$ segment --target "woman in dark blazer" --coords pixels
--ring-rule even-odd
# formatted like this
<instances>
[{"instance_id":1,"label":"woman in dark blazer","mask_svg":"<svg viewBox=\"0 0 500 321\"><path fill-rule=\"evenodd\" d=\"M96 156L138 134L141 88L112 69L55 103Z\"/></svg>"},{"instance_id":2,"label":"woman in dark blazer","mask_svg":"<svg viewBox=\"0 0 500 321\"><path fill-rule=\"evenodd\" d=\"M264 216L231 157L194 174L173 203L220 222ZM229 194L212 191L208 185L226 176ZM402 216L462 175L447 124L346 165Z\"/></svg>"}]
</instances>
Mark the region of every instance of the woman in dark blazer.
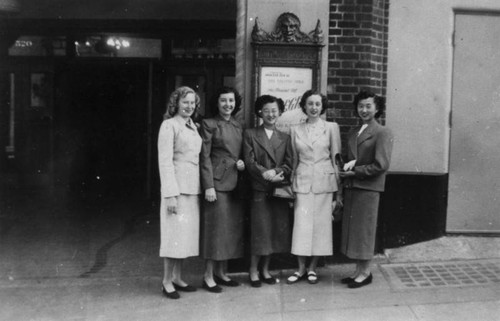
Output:
<instances>
[{"instance_id":1,"label":"woman in dark blazer","mask_svg":"<svg viewBox=\"0 0 500 321\"><path fill-rule=\"evenodd\" d=\"M276 280L269 272L270 254L277 253L290 252L291 232L289 218L289 200L272 196L273 188L278 185L290 179L292 163L292 150L290 136L277 130L275 126L276 121L284 110L284 103L281 99L268 95L264 95L257 98L254 109L255 114L263 120L263 124L257 128L247 129L244 133L244 160L249 173L252 187L251 212L250 218L251 228L251 259L249 275L251 287L261 287L261 280L268 284L275 284ZM261 276L259 274L258 267L261 257L263 257Z\"/></svg>"},{"instance_id":2,"label":"woman in dark blazer","mask_svg":"<svg viewBox=\"0 0 500 321\"><path fill-rule=\"evenodd\" d=\"M243 128L232 116L239 111L241 103L241 96L234 88L224 87L216 92L210 103L214 117L201 121L200 134L203 140L200 156L201 182L205 198L202 214L202 231L201 242L202 254L206 261L206 266L203 283L203 287L209 291L217 293L223 290L218 284L229 286L239 286L238 282L230 279L226 274L226 260L243 257L244 209L234 193L238 180L238 172L245 170L245 165L242 159L242 140Z\"/></svg>"},{"instance_id":3,"label":"woman in dark blazer","mask_svg":"<svg viewBox=\"0 0 500 321\"><path fill-rule=\"evenodd\" d=\"M379 124L377 120L383 113L385 109L385 102L383 98L367 91L361 91L355 97L353 103L356 114L361 118L363 125L350 132L348 136L348 163L344 165L344 171L340 173L344 180L344 210L342 226L342 235L341 250L347 257L356 260L356 270L352 276L342 279L342 283L347 284L349 288L357 288L372 283L372 276L370 269L370 264L374 254L375 240L380 193L384 191L386 173L389 167L393 143L393 136L389 129Z\"/></svg>"}]
</instances>

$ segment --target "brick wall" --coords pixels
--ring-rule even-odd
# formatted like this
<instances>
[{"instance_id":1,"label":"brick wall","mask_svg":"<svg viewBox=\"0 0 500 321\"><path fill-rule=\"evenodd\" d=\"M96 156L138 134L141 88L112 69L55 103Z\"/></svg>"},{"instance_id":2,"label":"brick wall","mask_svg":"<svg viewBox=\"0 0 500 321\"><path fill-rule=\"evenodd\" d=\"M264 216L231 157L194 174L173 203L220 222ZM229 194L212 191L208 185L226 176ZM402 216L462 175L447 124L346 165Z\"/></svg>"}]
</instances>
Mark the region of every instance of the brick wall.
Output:
<instances>
[{"instance_id":1,"label":"brick wall","mask_svg":"<svg viewBox=\"0 0 500 321\"><path fill-rule=\"evenodd\" d=\"M358 118L354 113L352 105L353 96L361 89L367 89L384 96L386 92L387 48L388 16L389 0L330 0L330 17L328 59L328 87L329 109L327 115L328 120L334 120L340 125L343 142L348 131L358 124Z\"/></svg>"}]
</instances>

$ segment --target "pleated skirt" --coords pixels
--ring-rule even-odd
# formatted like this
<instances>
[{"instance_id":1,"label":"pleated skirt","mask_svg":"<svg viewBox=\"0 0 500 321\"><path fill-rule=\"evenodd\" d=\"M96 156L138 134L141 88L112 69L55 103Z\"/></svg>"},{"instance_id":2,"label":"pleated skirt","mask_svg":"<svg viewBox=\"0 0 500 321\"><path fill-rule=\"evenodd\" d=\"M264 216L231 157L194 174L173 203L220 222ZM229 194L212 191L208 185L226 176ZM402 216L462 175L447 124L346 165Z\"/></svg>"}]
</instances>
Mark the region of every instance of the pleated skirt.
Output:
<instances>
[{"instance_id":1,"label":"pleated skirt","mask_svg":"<svg viewBox=\"0 0 500 321\"><path fill-rule=\"evenodd\" d=\"M243 257L244 245L244 210L241 201L231 192L222 192L216 191L217 200L214 202L203 201L202 218L202 228L201 245L203 258L220 261L239 258Z\"/></svg>"},{"instance_id":2,"label":"pleated skirt","mask_svg":"<svg viewBox=\"0 0 500 321\"><path fill-rule=\"evenodd\" d=\"M344 193L344 205L342 221L341 252L351 259L368 260L372 259L374 254L378 213L380 193L372 191L357 189L346 189Z\"/></svg>"},{"instance_id":3,"label":"pleated skirt","mask_svg":"<svg viewBox=\"0 0 500 321\"><path fill-rule=\"evenodd\" d=\"M289 212L290 208L288 200L268 196L268 193L254 190L251 202L250 227L250 247L252 255L269 255L273 253L289 253L291 245L291 229Z\"/></svg>"},{"instance_id":4,"label":"pleated skirt","mask_svg":"<svg viewBox=\"0 0 500 321\"><path fill-rule=\"evenodd\" d=\"M177 197L178 205L177 214L167 214L166 202L162 200L160 208L160 234L161 240L159 257L178 258L185 258L199 255L199 241L200 219L200 200L199 195L188 195L182 194Z\"/></svg>"},{"instance_id":5,"label":"pleated skirt","mask_svg":"<svg viewBox=\"0 0 500 321\"><path fill-rule=\"evenodd\" d=\"M296 255L305 256L325 256L333 254L332 209L333 193L327 193L315 194L311 192L307 194L297 192L294 209L294 222L292 240L292 246L291 253Z\"/></svg>"}]
</instances>

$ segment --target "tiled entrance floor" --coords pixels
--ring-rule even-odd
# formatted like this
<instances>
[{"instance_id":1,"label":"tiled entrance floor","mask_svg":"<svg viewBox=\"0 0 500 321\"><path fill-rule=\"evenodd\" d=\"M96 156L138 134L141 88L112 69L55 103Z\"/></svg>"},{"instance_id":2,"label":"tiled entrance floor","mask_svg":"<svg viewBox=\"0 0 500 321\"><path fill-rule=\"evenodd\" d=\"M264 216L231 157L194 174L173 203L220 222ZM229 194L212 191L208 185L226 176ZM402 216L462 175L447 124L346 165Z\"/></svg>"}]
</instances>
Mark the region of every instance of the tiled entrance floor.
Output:
<instances>
[{"instance_id":1,"label":"tiled entrance floor","mask_svg":"<svg viewBox=\"0 0 500 321\"><path fill-rule=\"evenodd\" d=\"M380 266L382 271L393 289L397 290L439 287L452 287L473 286L495 284L500 285L500 259L488 259L484 260L478 260L456 261L415 263L392 264L381 264Z\"/></svg>"}]
</instances>

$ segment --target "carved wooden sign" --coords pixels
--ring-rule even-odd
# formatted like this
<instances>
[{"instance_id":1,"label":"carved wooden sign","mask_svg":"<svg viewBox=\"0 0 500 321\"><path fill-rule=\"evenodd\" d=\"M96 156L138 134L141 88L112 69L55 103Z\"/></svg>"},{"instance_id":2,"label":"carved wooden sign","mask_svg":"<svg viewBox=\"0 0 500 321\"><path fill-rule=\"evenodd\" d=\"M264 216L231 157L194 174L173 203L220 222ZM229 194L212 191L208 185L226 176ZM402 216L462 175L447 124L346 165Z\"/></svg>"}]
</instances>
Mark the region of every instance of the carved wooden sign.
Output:
<instances>
[{"instance_id":1,"label":"carved wooden sign","mask_svg":"<svg viewBox=\"0 0 500 321\"><path fill-rule=\"evenodd\" d=\"M323 33L321 29L319 19L314 30L307 34L300 30L301 22L295 14L287 12L280 15L276 22L276 26L273 32L266 32L260 26L256 17L252 35L252 43L254 54L254 75L253 79L254 101L259 95L268 94L281 98L285 103L285 111L277 122L278 129L288 132L290 127L306 120L306 116L300 108L299 103L302 94L306 91L320 86L321 53L323 46Z\"/></svg>"}]
</instances>

